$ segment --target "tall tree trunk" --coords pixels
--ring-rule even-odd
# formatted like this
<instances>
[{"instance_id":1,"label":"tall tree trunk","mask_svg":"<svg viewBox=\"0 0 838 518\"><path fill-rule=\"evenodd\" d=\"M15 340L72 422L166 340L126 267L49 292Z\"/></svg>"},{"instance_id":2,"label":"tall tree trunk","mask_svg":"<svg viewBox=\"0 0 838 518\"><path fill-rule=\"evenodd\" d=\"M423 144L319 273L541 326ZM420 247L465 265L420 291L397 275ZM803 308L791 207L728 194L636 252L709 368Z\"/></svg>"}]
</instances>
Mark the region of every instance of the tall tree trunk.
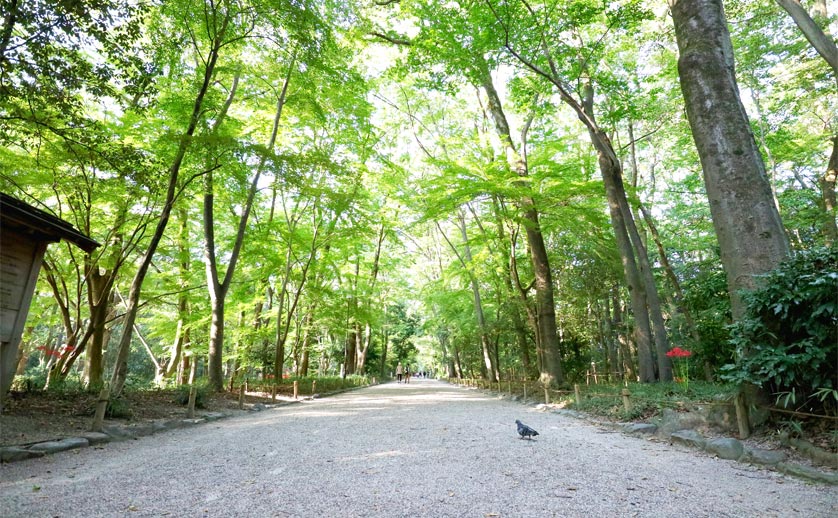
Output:
<instances>
[{"instance_id":1,"label":"tall tree trunk","mask_svg":"<svg viewBox=\"0 0 838 518\"><path fill-rule=\"evenodd\" d=\"M653 329L658 373L657 379L665 382L672 381L672 366L670 358L666 356L670 347L660 299L651 264L648 257L648 252L645 240L641 238L635 219L635 211L631 210L623 187L623 193L620 200L627 223L627 227L634 247L644 285L649 314ZM629 134L631 154L631 168L633 181L636 182L639 175L636 156L636 150L632 122L629 121ZM622 183L621 174L618 181Z\"/></svg>"},{"instance_id":2,"label":"tall tree trunk","mask_svg":"<svg viewBox=\"0 0 838 518\"><path fill-rule=\"evenodd\" d=\"M386 230L385 224L382 222L378 235L370 280L369 292L364 303L367 310L365 313L369 314L372 303L372 299L374 295L380 266L380 258ZM365 370L365 365L367 356L372 340L373 335L369 321L366 321L364 328L363 343L359 350L357 361L357 372L363 374Z\"/></svg>"},{"instance_id":3,"label":"tall tree trunk","mask_svg":"<svg viewBox=\"0 0 838 518\"><path fill-rule=\"evenodd\" d=\"M836 201L836 180L838 180L838 136L832 139L832 150L828 164L826 173L819 180L819 184L824 212L823 216L824 220L822 227L822 231L824 235L826 244L830 246L838 240L838 228L836 225L836 215L838 215L838 204Z\"/></svg>"},{"instance_id":4,"label":"tall tree trunk","mask_svg":"<svg viewBox=\"0 0 838 518\"><path fill-rule=\"evenodd\" d=\"M510 247L511 247L509 259L510 263L509 272L516 292L519 298L520 306L524 308L528 324L534 335L536 348L536 367L539 373L543 371L543 359L544 355L543 346L540 337L540 332L537 313L529 300L528 293L529 289L524 287L521 282L518 270L516 252L517 232L513 232L510 236Z\"/></svg>"},{"instance_id":5,"label":"tall tree trunk","mask_svg":"<svg viewBox=\"0 0 838 518\"><path fill-rule=\"evenodd\" d=\"M618 354L619 346L619 339L613 325L610 299L606 296L603 301L604 305L604 313L602 317L602 323L605 345L608 352L608 363L609 373L613 375L615 380L618 371L620 371Z\"/></svg>"},{"instance_id":6,"label":"tall tree trunk","mask_svg":"<svg viewBox=\"0 0 838 518\"><path fill-rule=\"evenodd\" d=\"M382 379L386 378L388 374L386 366L387 364L387 357L389 350L389 333L387 329L387 326L383 326L382 333L382 350L381 357L379 365L379 374ZM385 306L385 322L386 320L386 308Z\"/></svg>"},{"instance_id":7,"label":"tall tree trunk","mask_svg":"<svg viewBox=\"0 0 838 518\"><path fill-rule=\"evenodd\" d=\"M223 353L225 318L224 311L228 285L220 279L216 254L214 207L214 167L209 164L204 175L203 225L204 229L204 259L210 302L211 321L210 326L208 354L209 385L216 391L221 391L223 387L222 361ZM237 91L240 76L236 75L225 101L216 117L210 132L210 136L216 137L234 99ZM228 266L226 278L230 278L234 265L232 260Z\"/></svg>"},{"instance_id":8,"label":"tall tree trunk","mask_svg":"<svg viewBox=\"0 0 838 518\"><path fill-rule=\"evenodd\" d=\"M653 359L651 349L651 328L648 310L646 290L637 264L620 201L622 185L619 164L611 154L600 152L599 156L600 168L605 186L612 226L614 231L618 250L621 258L625 277L629 291L631 307L634 318L634 340L637 348L639 377L639 381L645 383L654 381L655 377Z\"/></svg>"},{"instance_id":9,"label":"tall tree trunk","mask_svg":"<svg viewBox=\"0 0 838 518\"><path fill-rule=\"evenodd\" d=\"M130 289L122 332L117 347L116 361L111 381L110 394L117 396L121 394L128 372L127 360L139 306L139 300L143 282L168 224L173 206L176 200L179 172L187 151L204 110L204 99L209 90L229 22L231 21L232 14L228 12L220 19L213 20L220 25L213 26L215 33L209 53L205 61L202 82L195 99L189 121L186 130L179 140L178 148L169 171L167 189L163 207L153 234L133 279Z\"/></svg>"},{"instance_id":10,"label":"tall tree trunk","mask_svg":"<svg viewBox=\"0 0 838 518\"><path fill-rule=\"evenodd\" d=\"M475 314L477 320L483 359L481 370L484 377L493 381L498 381L499 375L494 357L491 353L491 344L488 327L486 323L479 287L477 279L472 270L472 256L468 238L464 212L460 211L458 215L459 223L459 227L463 241L463 266L468 272L473 295Z\"/></svg>"},{"instance_id":11,"label":"tall tree trunk","mask_svg":"<svg viewBox=\"0 0 838 518\"><path fill-rule=\"evenodd\" d=\"M656 226L651 215L641 202L638 207L657 247L660 261L666 277L672 286L673 292L674 305L678 310L684 316L690 336L697 343L701 342L701 337L694 319L691 312L684 302L684 294L679 281L669 261L664 247Z\"/></svg>"},{"instance_id":12,"label":"tall tree trunk","mask_svg":"<svg viewBox=\"0 0 838 518\"><path fill-rule=\"evenodd\" d=\"M212 321L210 330L209 361L209 384L216 392L223 389L224 305L243 244L248 222L255 200L259 180L267 162L267 156L263 155L260 159L249 187L248 196L242 208L242 214L239 220L235 240L223 280L219 280L214 234L213 202L214 198L212 181L213 175L211 170L205 175L207 186L205 191L204 214L204 222L206 249L205 259L210 296ZM269 151L274 148L278 132L278 128L286 98L291 75L296 61L292 58L280 93L277 99L271 134L266 147ZM236 94L239 78L235 76L226 101L216 119L212 132L216 134Z\"/></svg>"},{"instance_id":13,"label":"tall tree trunk","mask_svg":"<svg viewBox=\"0 0 838 518\"><path fill-rule=\"evenodd\" d=\"M812 46L827 63L833 71L837 84L838 82L838 46L835 42L818 24L808 13L798 0L775 0L790 16ZM822 11L825 16L825 4L817 10ZM817 17L822 13L818 12Z\"/></svg>"},{"instance_id":14,"label":"tall tree trunk","mask_svg":"<svg viewBox=\"0 0 838 518\"><path fill-rule=\"evenodd\" d=\"M307 377L310 363L310 353L312 346L312 337L313 335L311 327L313 322L313 311L308 311L303 320L303 333L301 357L299 369L297 375L301 377Z\"/></svg>"},{"instance_id":15,"label":"tall tree trunk","mask_svg":"<svg viewBox=\"0 0 838 518\"><path fill-rule=\"evenodd\" d=\"M186 290L189 285L188 274L190 267L188 220L186 208L182 207L178 211L180 226L178 236L178 261L179 291L177 299L177 309L178 317L175 335L171 349L170 358L163 373L163 377L169 377L174 373L180 364L184 350L188 345L188 329L185 329L185 323L188 317L188 301ZM184 384L181 376L177 381L178 384Z\"/></svg>"},{"instance_id":16,"label":"tall tree trunk","mask_svg":"<svg viewBox=\"0 0 838 518\"><path fill-rule=\"evenodd\" d=\"M733 51L721 0L670 0L679 52L678 70L688 118L701 163L713 221L720 247L721 259L725 269L734 319L740 319L746 310L739 291L756 287L759 275L776 267L789 253L788 241L772 195L771 188L744 108L741 102L735 76Z\"/></svg>"},{"instance_id":17,"label":"tall tree trunk","mask_svg":"<svg viewBox=\"0 0 838 518\"><path fill-rule=\"evenodd\" d=\"M343 375L350 375L355 373L358 349L357 345L359 336L359 324L358 320L359 306L358 294L360 271L360 254L357 254L355 264L355 269L351 284L351 296L347 303L347 335L345 339L344 352L344 360Z\"/></svg>"},{"instance_id":18,"label":"tall tree trunk","mask_svg":"<svg viewBox=\"0 0 838 518\"><path fill-rule=\"evenodd\" d=\"M627 381L635 381L637 377L634 360L637 356L630 340L627 339L626 323L623 318L623 307L620 298L620 292L619 287L614 286L612 296L612 304L613 314L612 327L615 333L618 344L618 350L623 373L623 378Z\"/></svg>"},{"instance_id":19,"label":"tall tree trunk","mask_svg":"<svg viewBox=\"0 0 838 518\"><path fill-rule=\"evenodd\" d=\"M520 202L535 280L536 308L538 316L539 337L541 341L544 358L543 367L540 378L542 383L552 387L565 381L561 363L561 351L557 332L553 281L546 247L540 225L538 211L531 195L524 195ZM504 149L509 166L520 178L528 177L527 165L516 149L512 140L508 122L499 97L492 80L488 65L482 56L477 56L478 68L482 88L487 94L489 110L495 124L496 131Z\"/></svg>"}]
</instances>

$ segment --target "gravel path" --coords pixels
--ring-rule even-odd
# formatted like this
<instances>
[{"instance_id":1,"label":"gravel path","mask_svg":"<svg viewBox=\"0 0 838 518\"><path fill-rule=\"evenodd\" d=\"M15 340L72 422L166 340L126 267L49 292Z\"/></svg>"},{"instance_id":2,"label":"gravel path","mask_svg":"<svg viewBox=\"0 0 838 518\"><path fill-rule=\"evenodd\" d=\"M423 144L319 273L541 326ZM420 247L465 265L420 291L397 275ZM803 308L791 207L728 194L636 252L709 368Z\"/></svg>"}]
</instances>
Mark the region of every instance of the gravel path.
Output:
<instances>
[{"instance_id":1,"label":"gravel path","mask_svg":"<svg viewBox=\"0 0 838 518\"><path fill-rule=\"evenodd\" d=\"M431 380L413 380L410 385L392 383L213 423L100 447L92 447L0 466L0 517L233 517L455 516L459 517L626 516L697 517L838 516L838 488L810 484L769 471L598 428L580 421ZM535 441L517 439L514 420L520 419L542 433Z\"/></svg>"}]
</instances>

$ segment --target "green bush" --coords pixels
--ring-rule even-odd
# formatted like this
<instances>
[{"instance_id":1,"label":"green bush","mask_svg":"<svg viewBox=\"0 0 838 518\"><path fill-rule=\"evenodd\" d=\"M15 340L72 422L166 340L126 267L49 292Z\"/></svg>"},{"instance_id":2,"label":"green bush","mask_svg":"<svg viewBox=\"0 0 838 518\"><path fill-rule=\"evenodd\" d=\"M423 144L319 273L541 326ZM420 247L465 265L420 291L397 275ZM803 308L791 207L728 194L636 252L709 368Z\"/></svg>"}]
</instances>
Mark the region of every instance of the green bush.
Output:
<instances>
[{"instance_id":1,"label":"green bush","mask_svg":"<svg viewBox=\"0 0 838 518\"><path fill-rule=\"evenodd\" d=\"M105 417L116 419L131 419L133 416L133 412L128 402L122 398L116 398L109 401L106 408Z\"/></svg>"},{"instance_id":2,"label":"green bush","mask_svg":"<svg viewBox=\"0 0 838 518\"><path fill-rule=\"evenodd\" d=\"M200 409L206 408L207 399L211 391L208 383L205 379L195 383L196 391L195 408ZM185 384L177 387L177 395L176 399L177 403L184 406L188 405L191 385Z\"/></svg>"},{"instance_id":3,"label":"green bush","mask_svg":"<svg viewBox=\"0 0 838 518\"><path fill-rule=\"evenodd\" d=\"M781 405L816 412L836 413L838 381L836 370L838 363L838 248L803 251L767 275L761 288L745 294L746 316L731 327L731 343L736 347L738 362L725 367L725 379L738 383L751 383L771 392Z\"/></svg>"}]
</instances>

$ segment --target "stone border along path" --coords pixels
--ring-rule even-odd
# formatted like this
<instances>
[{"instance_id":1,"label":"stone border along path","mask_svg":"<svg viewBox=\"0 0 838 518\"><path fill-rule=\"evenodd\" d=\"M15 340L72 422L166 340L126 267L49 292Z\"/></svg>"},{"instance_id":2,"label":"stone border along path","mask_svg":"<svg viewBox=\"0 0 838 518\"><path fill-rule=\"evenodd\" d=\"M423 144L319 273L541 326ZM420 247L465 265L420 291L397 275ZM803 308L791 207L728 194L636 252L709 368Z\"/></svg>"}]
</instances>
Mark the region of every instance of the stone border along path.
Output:
<instances>
[{"instance_id":1,"label":"stone border along path","mask_svg":"<svg viewBox=\"0 0 838 518\"><path fill-rule=\"evenodd\" d=\"M296 404L149 437L74 450L0 466L0 515L7 517L174 516L178 517L357 516L509 517L526 516L819 517L838 516L838 487L812 484L773 471L619 433L580 420L437 381L414 379L409 385L390 383ZM515 432L515 418L541 432L535 440L520 440Z\"/></svg>"}]
</instances>

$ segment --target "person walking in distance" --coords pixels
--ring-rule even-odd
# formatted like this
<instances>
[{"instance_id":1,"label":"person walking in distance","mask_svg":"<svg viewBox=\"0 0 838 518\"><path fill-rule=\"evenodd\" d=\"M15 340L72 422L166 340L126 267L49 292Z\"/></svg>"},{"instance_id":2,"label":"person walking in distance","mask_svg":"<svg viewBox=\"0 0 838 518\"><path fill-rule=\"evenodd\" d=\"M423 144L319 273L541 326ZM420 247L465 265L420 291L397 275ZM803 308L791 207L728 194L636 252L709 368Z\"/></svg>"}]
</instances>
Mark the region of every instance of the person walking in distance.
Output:
<instances>
[{"instance_id":1,"label":"person walking in distance","mask_svg":"<svg viewBox=\"0 0 838 518\"><path fill-rule=\"evenodd\" d=\"M399 362L396 368L396 374L398 383L401 383L404 370L401 362Z\"/></svg>"},{"instance_id":2,"label":"person walking in distance","mask_svg":"<svg viewBox=\"0 0 838 518\"><path fill-rule=\"evenodd\" d=\"M411 373L409 364L405 368L404 372L405 374L405 382L409 385Z\"/></svg>"}]
</instances>

